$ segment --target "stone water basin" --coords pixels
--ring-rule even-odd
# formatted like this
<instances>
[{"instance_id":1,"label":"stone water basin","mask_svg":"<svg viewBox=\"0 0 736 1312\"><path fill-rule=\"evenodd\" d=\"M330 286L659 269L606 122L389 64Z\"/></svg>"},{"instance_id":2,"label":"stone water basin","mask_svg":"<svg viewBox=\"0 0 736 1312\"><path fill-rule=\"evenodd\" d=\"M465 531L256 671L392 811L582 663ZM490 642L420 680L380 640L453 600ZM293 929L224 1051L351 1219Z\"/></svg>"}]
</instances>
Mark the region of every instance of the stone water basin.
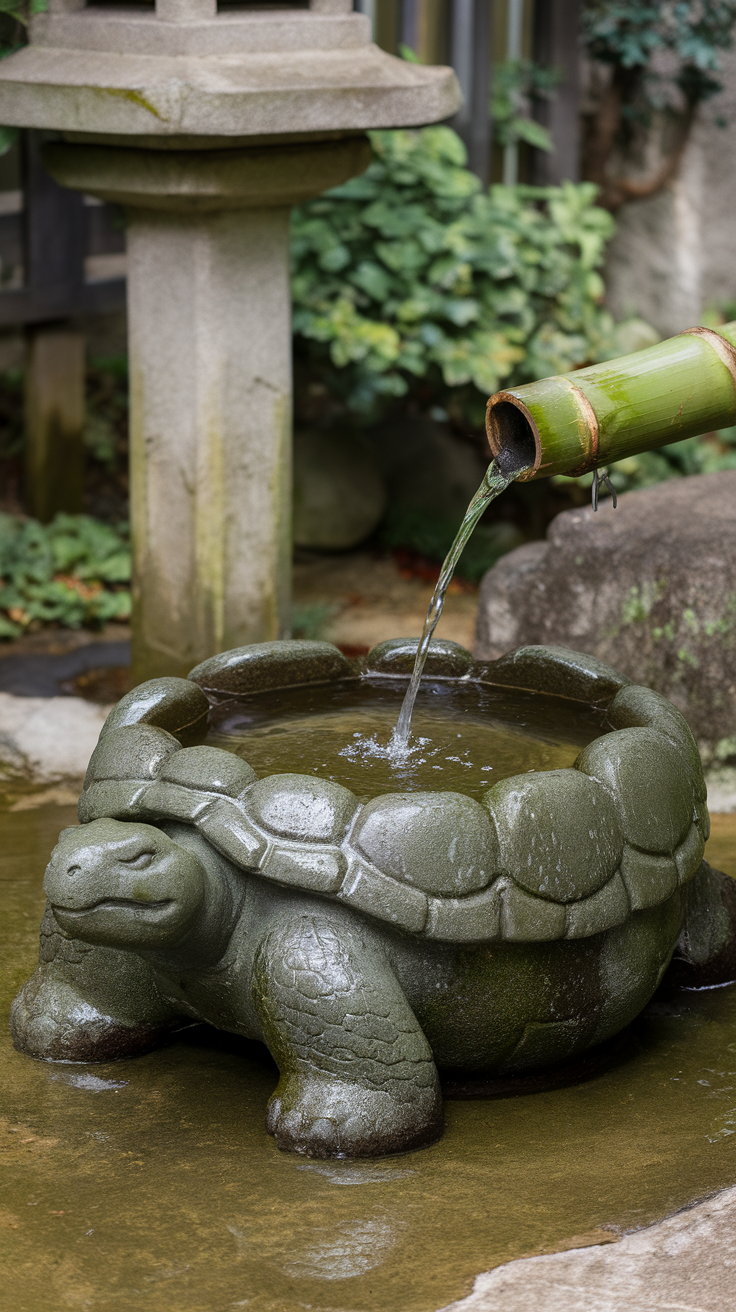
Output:
<instances>
[{"instance_id":1,"label":"stone water basin","mask_svg":"<svg viewBox=\"0 0 736 1312\"><path fill-rule=\"evenodd\" d=\"M326 778L350 789L362 802L388 792L424 790L458 791L479 801L491 786L508 776L571 767L582 748L604 731L604 709L522 689L501 688L481 681L431 676L422 681L411 729L419 744L406 760L391 760L365 749L371 739L379 746L389 743L408 680L404 678L365 673L364 677L270 691L213 706L207 741L236 753L250 764L260 778L272 773L293 772Z\"/></svg>"}]
</instances>

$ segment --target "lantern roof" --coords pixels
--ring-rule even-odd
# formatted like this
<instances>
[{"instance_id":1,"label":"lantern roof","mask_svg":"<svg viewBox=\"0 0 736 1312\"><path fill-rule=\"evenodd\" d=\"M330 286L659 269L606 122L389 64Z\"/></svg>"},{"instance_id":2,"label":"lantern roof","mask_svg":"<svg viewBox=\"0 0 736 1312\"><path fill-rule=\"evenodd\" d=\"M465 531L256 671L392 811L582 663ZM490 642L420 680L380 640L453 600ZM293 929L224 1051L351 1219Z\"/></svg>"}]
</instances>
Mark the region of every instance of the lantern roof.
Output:
<instances>
[{"instance_id":1,"label":"lantern roof","mask_svg":"<svg viewBox=\"0 0 736 1312\"><path fill-rule=\"evenodd\" d=\"M383 127L414 126L446 119L460 107L461 97L453 69L420 65L393 57L371 42L368 18L352 11L351 0L311 0L311 5L216 6L216 0L163 0L133 8L114 3L80 7L77 0L50 0L48 11L32 19L29 45L0 62L0 124L59 130L75 139L104 136L108 141L155 146L241 144L316 137Z\"/></svg>"}]
</instances>

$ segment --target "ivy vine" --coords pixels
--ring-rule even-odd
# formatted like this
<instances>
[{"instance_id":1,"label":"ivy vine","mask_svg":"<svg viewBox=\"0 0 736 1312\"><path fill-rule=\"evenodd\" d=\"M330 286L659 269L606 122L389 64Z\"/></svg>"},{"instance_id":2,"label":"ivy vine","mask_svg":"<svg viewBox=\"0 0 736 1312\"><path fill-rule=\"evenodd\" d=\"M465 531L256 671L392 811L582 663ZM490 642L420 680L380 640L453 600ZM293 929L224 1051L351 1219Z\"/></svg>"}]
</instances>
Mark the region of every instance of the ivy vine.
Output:
<instances>
[{"instance_id":1,"label":"ivy vine","mask_svg":"<svg viewBox=\"0 0 736 1312\"><path fill-rule=\"evenodd\" d=\"M593 107L585 117L584 176L601 187L601 203L612 211L625 201L654 194L677 174L699 106L724 88L719 75L722 53L732 48L736 23L736 0L665 0L655 4L637 0L584 0L582 15L582 40L593 67ZM668 115L672 141L665 159L651 176L641 179L616 176L612 165L617 154L627 159L643 140L657 113Z\"/></svg>"}]
</instances>

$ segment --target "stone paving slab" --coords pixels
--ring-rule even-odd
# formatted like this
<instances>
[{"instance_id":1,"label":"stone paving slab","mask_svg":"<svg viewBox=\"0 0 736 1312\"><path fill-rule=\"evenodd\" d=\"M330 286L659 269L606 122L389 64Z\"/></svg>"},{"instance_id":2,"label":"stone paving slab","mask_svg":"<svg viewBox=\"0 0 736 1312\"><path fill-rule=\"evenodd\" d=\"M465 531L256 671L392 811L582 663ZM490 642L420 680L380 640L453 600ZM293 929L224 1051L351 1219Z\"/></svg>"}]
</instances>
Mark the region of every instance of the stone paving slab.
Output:
<instances>
[{"instance_id":1,"label":"stone paving slab","mask_svg":"<svg viewBox=\"0 0 736 1312\"><path fill-rule=\"evenodd\" d=\"M651 1227L625 1236L618 1244L582 1248L514 1261L478 1277L471 1295L444 1308L440 1312L666 1312L732 1312L736 1307L736 1188L728 1189Z\"/></svg>"},{"instance_id":2,"label":"stone paving slab","mask_svg":"<svg viewBox=\"0 0 736 1312\"><path fill-rule=\"evenodd\" d=\"M0 691L0 776L25 778L41 783L82 778L110 707L96 704L74 697L19 697Z\"/></svg>"}]
</instances>

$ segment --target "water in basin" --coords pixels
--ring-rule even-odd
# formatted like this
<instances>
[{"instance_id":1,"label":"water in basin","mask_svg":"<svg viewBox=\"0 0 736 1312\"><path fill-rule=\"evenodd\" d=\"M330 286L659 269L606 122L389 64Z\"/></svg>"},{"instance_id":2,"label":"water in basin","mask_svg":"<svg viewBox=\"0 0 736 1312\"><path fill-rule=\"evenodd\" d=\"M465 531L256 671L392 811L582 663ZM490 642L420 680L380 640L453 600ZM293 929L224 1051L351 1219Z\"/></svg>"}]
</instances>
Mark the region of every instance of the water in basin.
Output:
<instances>
[{"instance_id":1,"label":"water in basin","mask_svg":"<svg viewBox=\"0 0 736 1312\"><path fill-rule=\"evenodd\" d=\"M569 700L480 683L424 678L413 715L411 750L400 755L387 750L407 686L407 679L374 678L272 692L218 707L212 717L209 741L244 757L259 775L288 772L314 774L343 784L364 800L384 792L423 789L463 792L476 798L504 777L535 770L571 767L580 750L605 729L605 712Z\"/></svg>"}]
</instances>

